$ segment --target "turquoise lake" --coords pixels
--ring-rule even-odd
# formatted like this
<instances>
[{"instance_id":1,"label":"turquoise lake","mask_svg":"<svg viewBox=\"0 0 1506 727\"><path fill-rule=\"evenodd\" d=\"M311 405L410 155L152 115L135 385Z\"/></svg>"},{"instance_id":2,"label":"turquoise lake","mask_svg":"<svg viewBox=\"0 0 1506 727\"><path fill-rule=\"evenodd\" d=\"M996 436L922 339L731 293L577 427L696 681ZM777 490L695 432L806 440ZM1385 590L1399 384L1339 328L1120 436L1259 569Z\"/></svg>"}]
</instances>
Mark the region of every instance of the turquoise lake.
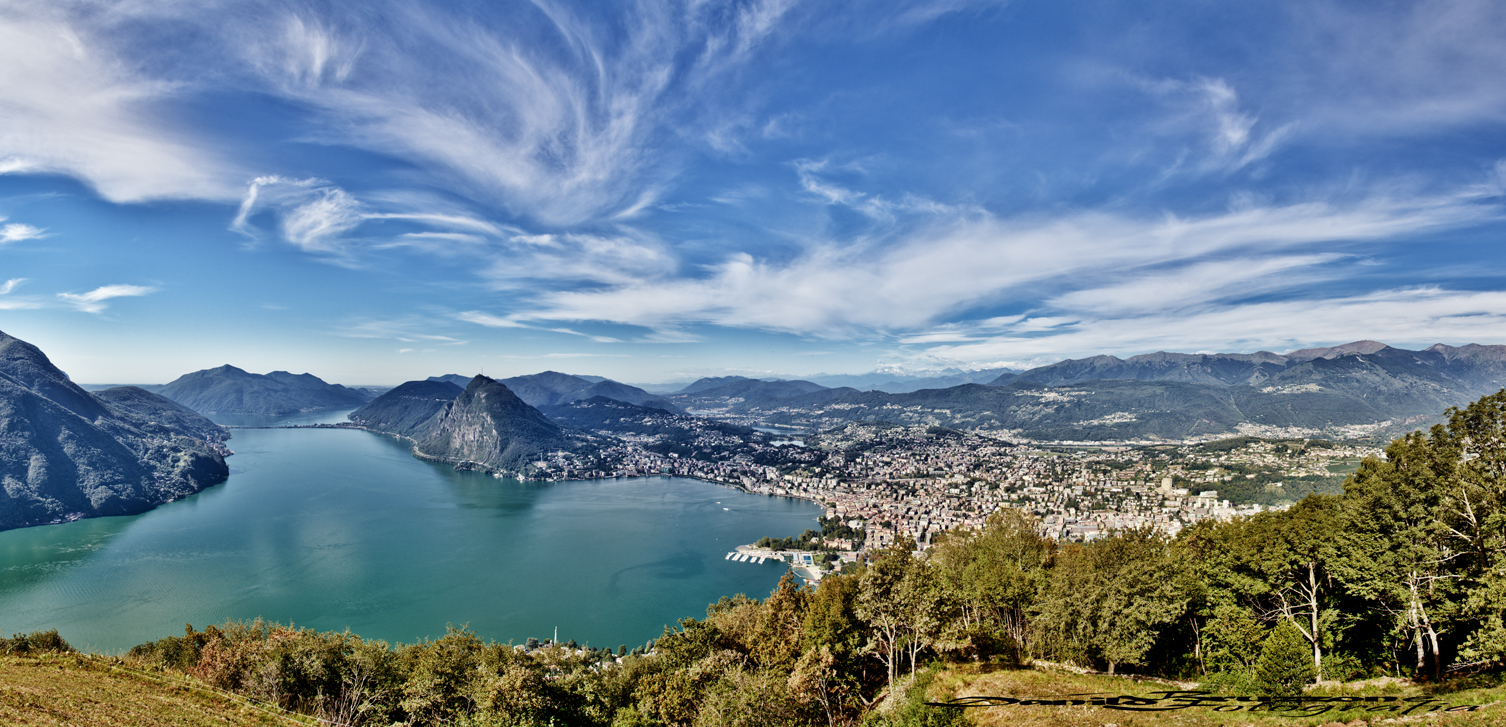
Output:
<instances>
[{"instance_id":1,"label":"turquoise lake","mask_svg":"<svg viewBox=\"0 0 1506 727\"><path fill-rule=\"evenodd\" d=\"M702 617L709 602L738 593L764 598L787 567L725 561L726 552L764 536L792 536L812 526L822 510L811 502L749 494L693 479L662 477L556 483L510 481L415 460L399 440L358 430L316 429L236 429L228 482L147 513L0 532L0 633L55 627L74 646L107 653L227 619L260 618L324 630L350 630L364 637L406 642L442 636L447 624L467 625L484 639L520 643L529 637L571 639L596 646L640 645L683 617ZM342 411L302 421L341 421Z\"/></svg>"}]
</instances>

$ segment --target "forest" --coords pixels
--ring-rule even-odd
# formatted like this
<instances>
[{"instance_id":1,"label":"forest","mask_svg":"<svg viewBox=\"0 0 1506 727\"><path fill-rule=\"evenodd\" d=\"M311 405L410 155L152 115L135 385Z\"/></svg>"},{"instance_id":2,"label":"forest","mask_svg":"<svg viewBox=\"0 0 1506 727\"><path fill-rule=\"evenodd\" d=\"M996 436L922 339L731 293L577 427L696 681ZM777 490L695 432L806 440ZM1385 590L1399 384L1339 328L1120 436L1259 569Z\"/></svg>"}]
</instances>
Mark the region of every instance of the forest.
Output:
<instances>
[{"instance_id":1,"label":"forest","mask_svg":"<svg viewBox=\"0 0 1506 727\"><path fill-rule=\"evenodd\" d=\"M1204 690L1233 694L1298 694L1309 683L1392 676L1433 683L1462 674L1499 672L1506 663L1506 390L1447 413L1446 423L1398 438L1347 480L1342 494L1309 496L1289 508L1190 527L1171 537L1150 529L1119 532L1091 543L1061 543L1042 537L1030 515L1004 508L980 530L950 532L923 553L905 541L873 552L867 561L806 588L788 575L767 598L727 597L630 654L548 645L533 649L484 642L468 631L453 629L443 638L409 646L366 641L350 633L321 633L270 624L233 622L137 646L125 659L139 666L188 674L211 685L342 724L573 725L940 725L965 723L964 710L925 705L924 683L937 665L988 664L1004 670L1048 660L1115 674L1133 673L1197 681ZM54 636L0 644L66 649Z\"/></svg>"}]
</instances>

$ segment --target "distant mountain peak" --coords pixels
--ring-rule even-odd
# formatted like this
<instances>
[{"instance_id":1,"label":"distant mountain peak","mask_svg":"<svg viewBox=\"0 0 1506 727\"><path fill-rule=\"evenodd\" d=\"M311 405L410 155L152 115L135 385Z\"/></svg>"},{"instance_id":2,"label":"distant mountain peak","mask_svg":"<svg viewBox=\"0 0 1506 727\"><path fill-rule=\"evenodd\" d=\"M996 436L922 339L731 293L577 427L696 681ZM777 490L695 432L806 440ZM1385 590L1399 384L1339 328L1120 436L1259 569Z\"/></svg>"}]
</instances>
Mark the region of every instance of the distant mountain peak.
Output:
<instances>
[{"instance_id":1,"label":"distant mountain peak","mask_svg":"<svg viewBox=\"0 0 1506 727\"><path fill-rule=\"evenodd\" d=\"M257 375L227 364L219 367L188 373L161 387L157 393L201 413L213 414L282 416L294 413L341 407L357 407L371 399L371 393L328 383L310 373L294 374L284 371Z\"/></svg>"},{"instance_id":2,"label":"distant mountain peak","mask_svg":"<svg viewBox=\"0 0 1506 727\"><path fill-rule=\"evenodd\" d=\"M1367 339L1330 347L1302 349L1289 352L1284 356L1290 361L1305 361L1320 358L1333 358L1344 355L1357 354L1366 355L1373 354L1390 347L1386 344L1372 340Z\"/></svg>"}]
</instances>

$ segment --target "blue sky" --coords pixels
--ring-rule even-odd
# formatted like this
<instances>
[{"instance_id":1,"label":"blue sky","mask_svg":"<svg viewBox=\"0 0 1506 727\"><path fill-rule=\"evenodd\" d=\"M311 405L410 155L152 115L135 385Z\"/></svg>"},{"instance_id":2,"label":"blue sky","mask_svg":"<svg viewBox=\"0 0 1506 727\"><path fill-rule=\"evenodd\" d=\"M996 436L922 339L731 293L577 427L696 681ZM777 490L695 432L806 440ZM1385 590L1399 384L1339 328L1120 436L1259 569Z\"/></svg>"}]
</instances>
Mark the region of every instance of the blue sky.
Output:
<instances>
[{"instance_id":1,"label":"blue sky","mask_svg":"<svg viewBox=\"0 0 1506 727\"><path fill-rule=\"evenodd\" d=\"M647 382L731 373L800 375L1029 365L1099 353L1284 350L1370 338L1402 346L1506 342L1506 4L1495 2L1074 2L933 0L682 2L307 2L7 0L0 9L0 329L39 345L78 381L151 383L227 362L254 371L285 369L347 383L391 383L447 372L511 375L551 369Z\"/></svg>"}]
</instances>

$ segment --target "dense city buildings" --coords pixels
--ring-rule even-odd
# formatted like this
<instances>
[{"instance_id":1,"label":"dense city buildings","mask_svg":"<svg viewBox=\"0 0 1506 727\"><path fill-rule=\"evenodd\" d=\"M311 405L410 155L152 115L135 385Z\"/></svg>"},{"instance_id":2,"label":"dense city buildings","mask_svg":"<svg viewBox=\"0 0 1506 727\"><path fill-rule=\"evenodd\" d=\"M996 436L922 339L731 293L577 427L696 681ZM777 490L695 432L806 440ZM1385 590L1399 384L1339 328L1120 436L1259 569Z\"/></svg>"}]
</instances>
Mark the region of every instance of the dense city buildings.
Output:
<instances>
[{"instance_id":1,"label":"dense city buildings","mask_svg":"<svg viewBox=\"0 0 1506 727\"><path fill-rule=\"evenodd\" d=\"M1277 440L1243 437L1211 442L1133 446L1106 442L1090 446L1018 442L993 433L877 423L848 424L797 440L695 417L677 416L671 428L660 418L653 434L622 432L626 419L613 423L615 442L584 458L562 452L536 464L542 477L553 479L664 474L694 477L772 496L798 497L822 503L828 518L866 535L861 543L845 539L823 544L835 550L852 551L909 538L926 547L939 534L957 527L976 528L1000 508L1018 508L1036 516L1045 535L1061 540L1090 541L1115 530L1151 527L1173 534L1200 519L1224 519L1284 507L1310 493L1335 491L1363 457L1381 454L1379 448L1317 440Z\"/></svg>"}]
</instances>

